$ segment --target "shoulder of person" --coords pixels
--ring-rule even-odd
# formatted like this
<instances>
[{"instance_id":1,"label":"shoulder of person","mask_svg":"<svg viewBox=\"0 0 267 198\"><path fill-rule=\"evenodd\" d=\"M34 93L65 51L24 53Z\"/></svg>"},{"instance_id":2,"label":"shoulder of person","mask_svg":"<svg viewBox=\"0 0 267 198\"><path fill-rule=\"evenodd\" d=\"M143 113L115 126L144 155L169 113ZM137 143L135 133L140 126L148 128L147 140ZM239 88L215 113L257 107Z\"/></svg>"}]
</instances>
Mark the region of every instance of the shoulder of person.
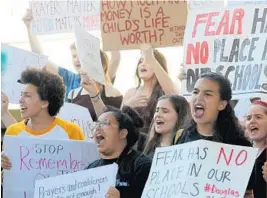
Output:
<instances>
[{"instance_id":1,"label":"shoulder of person","mask_svg":"<svg viewBox=\"0 0 267 198\"><path fill-rule=\"evenodd\" d=\"M99 164L101 159L97 160L96 160L89 164L85 169L85 170L93 168L99 167Z\"/></svg>"},{"instance_id":2,"label":"shoulder of person","mask_svg":"<svg viewBox=\"0 0 267 198\"><path fill-rule=\"evenodd\" d=\"M179 129L176 133L174 139L173 145L176 145L181 137L184 130L185 129Z\"/></svg>"},{"instance_id":3,"label":"shoulder of person","mask_svg":"<svg viewBox=\"0 0 267 198\"><path fill-rule=\"evenodd\" d=\"M238 137L233 141L230 143L233 145L244 146L248 147L252 147L252 143L244 136L240 136Z\"/></svg>"},{"instance_id":4,"label":"shoulder of person","mask_svg":"<svg viewBox=\"0 0 267 198\"><path fill-rule=\"evenodd\" d=\"M69 135L70 139L80 140L84 140L84 138L82 130L79 126L79 125L76 124L58 117L56 117L56 124L62 127L68 135Z\"/></svg>"},{"instance_id":5,"label":"shoulder of person","mask_svg":"<svg viewBox=\"0 0 267 198\"><path fill-rule=\"evenodd\" d=\"M122 95L119 90L115 88L112 86L105 86L105 92L107 97L117 97L122 96Z\"/></svg>"},{"instance_id":6,"label":"shoulder of person","mask_svg":"<svg viewBox=\"0 0 267 198\"><path fill-rule=\"evenodd\" d=\"M150 169L150 168L152 164L152 159L142 153L138 151L132 150L133 154L132 152L132 157L135 158L134 161L135 169L139 169L141 167L146 167Z\"/></svg>"},{"instance_id":7,"label":"shoulder of person","mask_svg":"<svg viewBox=\"0 0 267 198\"><path fill-rule=\"evenodd\" d=\"M24 120L13 124L9 126L5 132L5 135L18 135L23 129L24 131L25 126L24 122L25 122Z\"/></svg>"}]
</instances>

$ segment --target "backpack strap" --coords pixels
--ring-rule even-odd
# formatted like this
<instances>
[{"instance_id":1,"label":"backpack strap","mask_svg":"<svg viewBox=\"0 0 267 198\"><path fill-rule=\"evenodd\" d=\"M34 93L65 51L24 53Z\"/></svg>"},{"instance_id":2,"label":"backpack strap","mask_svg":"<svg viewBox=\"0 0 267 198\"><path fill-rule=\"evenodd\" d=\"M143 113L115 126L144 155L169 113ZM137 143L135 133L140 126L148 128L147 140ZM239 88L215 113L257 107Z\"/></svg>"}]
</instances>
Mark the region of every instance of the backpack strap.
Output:
<instances>
[{"instance_id":1,"label":"backpack strap","mask_svg":"<svg viewBox=\"0 0 267 198\"><path fill-rule=\"evenodd\" d=\"M181 136L184 129L179 129L176 134L174 140L174 145L176 145L178 141L178 140Z\"/></svg>"}]
</instances>

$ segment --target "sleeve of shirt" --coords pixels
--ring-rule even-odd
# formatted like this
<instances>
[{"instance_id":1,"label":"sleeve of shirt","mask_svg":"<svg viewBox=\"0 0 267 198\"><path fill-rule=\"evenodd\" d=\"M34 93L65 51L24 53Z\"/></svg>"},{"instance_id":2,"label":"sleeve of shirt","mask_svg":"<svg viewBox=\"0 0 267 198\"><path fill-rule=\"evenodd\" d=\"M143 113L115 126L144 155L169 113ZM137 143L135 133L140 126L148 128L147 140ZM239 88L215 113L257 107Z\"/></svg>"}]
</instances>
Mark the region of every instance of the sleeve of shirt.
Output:
<instances>
[{"instance_id":1,"label":"sleeve of shirt","mask_svg":"<svg viewBox=\"0 0 267 198\"><path fill-rule=\"evenodd\" d=\"M79 75L72 72L64 68L60 67L58 69L58 74L62 77L64 84L66 87L66 96L67 96L69 92L73 89L78 88L80 85L80 80Z\"/></svg>"},{"instance_id":2,"label":"sleeve of shirt","mask_svg":"<svg viewBox=\"0 0 267 198\"><path fill-rule=\"evenodd\" d=\"M72 124L70 128L71 133L69 134L69 138L73 140L85 140L84 134L83 133L81 129L78 125Z\"/></svg>"}]
</instances>

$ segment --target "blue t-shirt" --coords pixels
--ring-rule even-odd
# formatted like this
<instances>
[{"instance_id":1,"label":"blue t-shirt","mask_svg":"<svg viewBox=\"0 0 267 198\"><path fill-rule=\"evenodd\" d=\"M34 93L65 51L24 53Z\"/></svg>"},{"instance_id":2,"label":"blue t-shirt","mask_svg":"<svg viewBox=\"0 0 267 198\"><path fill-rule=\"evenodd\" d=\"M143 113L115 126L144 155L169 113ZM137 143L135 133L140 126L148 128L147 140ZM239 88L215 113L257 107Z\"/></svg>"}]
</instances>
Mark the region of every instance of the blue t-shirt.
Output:
<instances>
[{"instance_id":1,"label":"blue t-shirt","mask_svg":"<svg viewBox=\"0 0 267 198\"><path fill-rule=\"evenodd\" d=\"M58 74L63 78L64 84L66 88L66 95L65 99L67 102L69 92L73 89L75 89L79 87L80 87L80 82L81 80L79 75L72 72L68 70L61 67L59 67L58 70Z\"/></svg>"}]
</instances>

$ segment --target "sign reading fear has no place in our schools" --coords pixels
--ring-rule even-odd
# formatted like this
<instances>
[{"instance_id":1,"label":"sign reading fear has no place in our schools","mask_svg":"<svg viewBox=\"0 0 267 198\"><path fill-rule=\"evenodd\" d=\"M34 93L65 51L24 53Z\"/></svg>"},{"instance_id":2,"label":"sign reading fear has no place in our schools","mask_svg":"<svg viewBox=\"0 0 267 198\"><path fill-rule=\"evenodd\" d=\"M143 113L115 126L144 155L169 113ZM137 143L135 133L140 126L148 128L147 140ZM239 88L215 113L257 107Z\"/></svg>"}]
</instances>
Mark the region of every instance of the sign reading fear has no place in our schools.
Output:
<instances>
[{"instance_id":1,"label":"sign reading fear has no place in our schools","mask_svg":"<svg viewBox=\"0 0 267 198\"><path fill-rule=\"evenodd\" d=\"M105 1L107 0L101 2L101 32L103 43L103 50L117 50L136 49L140 49L140 44L147 43L152 44L153 47L162 47L178 45L182 45L186 21L187 11L187 3L183 0L159 0L153 1L149 0L141 1L137 0L133 1L125 0L119 1L113 0Z\"/></svg>"},{"instance_id":2,"label":"sign reading fear has no place in our schools","mask_svg":"<svg viewBox=\"0 0 267 198\"><path fill-rule=\"evenodd\" d=\"M226 197L224 198L244 197L244 196L257 154L258 149L250 147L246 147L233 145L229 145L220 143L202 140L192 142L169 147L157 148L153 160L152 165L142 196L142 198L217 198Z\"/></svg>"},{"instance_id":3,"label":"sign reading fear has no place in our schools","mask_svg":"<svg viewBox=\"0 0 267 198\"><path fill-rule=\"evenodd\" d=\"M195 84L201 74L212 71L223 75L230 80L233 94L233 99L250 98L255 96L265 98L267 93L267 6L257 6L248 5L240 7L240 6L221 9L217 8L196 10L189 11L187 24L184 41L184 64L187 69L187 79L182 82L182 91L184 96L191 96Z\"/></svg>"}]
</instances>

